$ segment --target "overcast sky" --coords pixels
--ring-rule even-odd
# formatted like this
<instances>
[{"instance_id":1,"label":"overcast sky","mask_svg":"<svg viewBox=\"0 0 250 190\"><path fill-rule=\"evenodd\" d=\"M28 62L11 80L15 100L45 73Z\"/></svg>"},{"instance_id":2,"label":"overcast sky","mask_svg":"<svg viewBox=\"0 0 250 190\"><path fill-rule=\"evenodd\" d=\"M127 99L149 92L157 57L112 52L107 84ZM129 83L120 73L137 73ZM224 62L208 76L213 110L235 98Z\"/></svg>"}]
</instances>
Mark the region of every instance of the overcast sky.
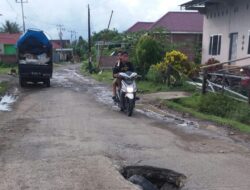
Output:
<instances>
[{"instance_id":1,"label":"overcast sky","mask_svg":"<svg viewBox=\"0 0 250 190\"><path fill-rule=\"evenodd\" d=\"M77 37L81 35L85 38L87 38L87 5L90 4L91 14L91 30L97 32L108 27L107 26L112 9L114 11L113 18L111 22L110 29L116 28L118 31L123 32L138 21L155 21L169 11L180 11L179 5L188 1L189 0L28 0L28 3L24 3L24 8L26 28L36 28L44 30L52 38L58 38L58 32L57 25L62 24L66 30L63 33L63 39L70 38L71 36L69 31L77 31ZM0 0L0 19L0 25L6 20L16 22L22 26L21 5L14 0Z\"/></svg>"}]
</instances>

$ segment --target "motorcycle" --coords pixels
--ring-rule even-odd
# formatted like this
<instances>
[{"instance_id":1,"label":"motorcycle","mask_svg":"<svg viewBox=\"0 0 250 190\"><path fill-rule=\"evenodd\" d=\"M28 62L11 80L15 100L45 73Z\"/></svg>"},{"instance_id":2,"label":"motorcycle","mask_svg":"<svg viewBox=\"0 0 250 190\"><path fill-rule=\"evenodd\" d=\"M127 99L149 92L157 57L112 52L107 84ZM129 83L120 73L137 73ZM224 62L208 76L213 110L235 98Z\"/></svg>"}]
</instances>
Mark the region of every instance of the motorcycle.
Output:
<instances>
[{"instance_id":1,"label":"motorcycle","mask_svg":"<svg viewBox=\"0 0 250 190\"><path fill-rule=\"evenodd\" d=\"M118 76L121 80L121 84L120 88L117 89L116 98L118 106L120 109L120 110L125 112L128 116L132 116L134 108L135 108L135 101L139 99L139 98L136 97L137 87L135 81L136 78L140 77L137 73L133 72L125 72L127 73L120 72Z\"/></svg>"}]
</instances>

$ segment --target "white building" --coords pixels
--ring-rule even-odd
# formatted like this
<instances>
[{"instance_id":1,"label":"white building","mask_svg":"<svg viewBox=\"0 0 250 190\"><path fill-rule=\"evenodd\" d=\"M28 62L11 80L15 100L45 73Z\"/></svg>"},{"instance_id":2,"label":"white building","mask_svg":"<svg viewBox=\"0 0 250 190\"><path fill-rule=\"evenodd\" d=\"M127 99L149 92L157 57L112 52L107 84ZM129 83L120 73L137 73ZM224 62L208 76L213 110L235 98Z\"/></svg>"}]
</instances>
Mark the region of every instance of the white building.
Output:
<instances>
[{"instance_id":1,"label":"white building","mask_svg":"<svg viewBox=\"0 0 250 190\"><path fill-rule=\"evenodd\" d=\"M191 10L197 10L204 15L203 35L202 56L202 63L204 64L208 59L213 57L221 62L226 62L224 61L239 59L250 56L250 0L194 0L186 3L181 6L186 8L184 9ZM230 63L239 66L246 65L250 65L250 59Z\"/></svg>"}]
</instances>

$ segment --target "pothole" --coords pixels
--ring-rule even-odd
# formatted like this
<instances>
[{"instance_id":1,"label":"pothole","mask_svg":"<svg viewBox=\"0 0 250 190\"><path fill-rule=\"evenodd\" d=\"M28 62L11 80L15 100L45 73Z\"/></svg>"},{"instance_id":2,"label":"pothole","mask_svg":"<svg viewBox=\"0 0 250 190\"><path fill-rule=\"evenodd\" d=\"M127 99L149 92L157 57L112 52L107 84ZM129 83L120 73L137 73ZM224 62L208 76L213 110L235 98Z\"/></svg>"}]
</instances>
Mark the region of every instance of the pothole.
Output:
<instances>
[{"instance_id":1,"label":"pothole","mask_svg":"<svg viewBox=\"0 0 250 190\"><path fill-rule=\"evenodd\" d=\"M138 186L143 190L180 190L184 185L186 181L187 177L183 174L168 169L158 168L150 166L129 166L125 167L120 171L124 178L131 182L132 183Z\"/></svg>"},{"instance_id":2,"label":"pothole","mask_svg":"<svg viewBox=\"0 0 250 190\"><path fill-rule=\"evenodd\" d=\"M17 100L17 96L9 94L4 95L6 96L0 97L0 111L11 111L11 105Z\"/></svg>"}]
</instances>

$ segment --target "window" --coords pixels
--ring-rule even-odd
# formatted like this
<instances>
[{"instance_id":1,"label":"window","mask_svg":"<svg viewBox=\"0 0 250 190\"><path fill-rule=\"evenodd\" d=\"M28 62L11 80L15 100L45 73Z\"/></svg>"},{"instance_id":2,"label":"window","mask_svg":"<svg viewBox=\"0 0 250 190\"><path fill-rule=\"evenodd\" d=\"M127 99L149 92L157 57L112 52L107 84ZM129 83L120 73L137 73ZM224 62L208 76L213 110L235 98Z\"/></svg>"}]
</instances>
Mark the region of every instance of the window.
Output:
<instances>
[{"instance_id":1,"label":"window","mask_svg":"<svg viewBox=\"0 0 250 190\"><path fill-rule=\"evenodd\" d=\"M220 55L221 49L221 35L213 35L211 36L210 36L209 51L209 55Z\"/></svg>"}]
</instances>

